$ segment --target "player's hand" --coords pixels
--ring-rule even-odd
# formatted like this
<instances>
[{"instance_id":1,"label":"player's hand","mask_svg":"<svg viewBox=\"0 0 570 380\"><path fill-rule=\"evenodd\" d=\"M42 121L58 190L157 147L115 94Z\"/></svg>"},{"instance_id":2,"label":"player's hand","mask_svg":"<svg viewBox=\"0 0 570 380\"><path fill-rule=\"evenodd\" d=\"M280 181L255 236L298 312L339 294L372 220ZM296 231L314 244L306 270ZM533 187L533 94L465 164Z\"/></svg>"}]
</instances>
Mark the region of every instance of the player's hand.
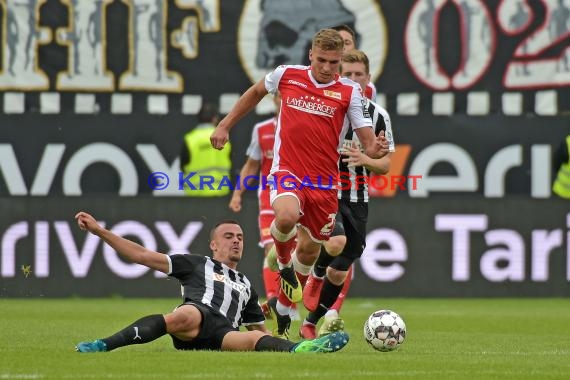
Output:
<instances>
[{"instance_id":1,"label":"player's hand","mask_svg":"<svg viewBox=\"0 0 570 380\"><path fill-rule=\"evenodd\" d=\"M359 148L353 147L349 147L340 152L343 156L342 161L347 164L348 167L362 166L366 165L367 161L370 158L362 152Z\"/></svg>"},{"instance_id":2,"label":"player's hand","mask_svg":"<svg viewBox=\"0 0 570 380\"><path fill-rule=\"evenodd\" d=\"M96 221L91 215L83 211L76 214L75 218L77 221L79 228L83 230L86 230L93 233L98 229L100 228L99 224Z\"/></svg>"},{"instance_id":3,"label":"player's hand","mask_svg":"<svg viewBox=\"0 0 570 380\"><path fill-rule=\"evenodd\" d=\"M381 131L378 135L376 139L375 144L377 149L376 150L379 157L377 158L381 158L385 156L389 153L389 143L385 136L385 132Z\"/></svg>"},{"instance_id":4,"label":"player's hand","mask_svg":"<svg viewBox=\"0 0 570 380\"><path fill-rule=\"evenodd\" d=\"M242 206L241 203L241 195L237 194L233 194L229 204L229 208L233 211L237 213L237 212L241 211Z\"/></svg>"},{"instance_id":5,"label":"player's hand","mask_svg":"<svg viewBox=\"0 0 570 380\"><path fill-rule=\"evenodd\" d=\"M219 125L215 128L215 129L213 133L211 134L210 139L212 147L219 150L222 150L229 139L229 134L227 130Z\"/></svg>"}]
</instances>

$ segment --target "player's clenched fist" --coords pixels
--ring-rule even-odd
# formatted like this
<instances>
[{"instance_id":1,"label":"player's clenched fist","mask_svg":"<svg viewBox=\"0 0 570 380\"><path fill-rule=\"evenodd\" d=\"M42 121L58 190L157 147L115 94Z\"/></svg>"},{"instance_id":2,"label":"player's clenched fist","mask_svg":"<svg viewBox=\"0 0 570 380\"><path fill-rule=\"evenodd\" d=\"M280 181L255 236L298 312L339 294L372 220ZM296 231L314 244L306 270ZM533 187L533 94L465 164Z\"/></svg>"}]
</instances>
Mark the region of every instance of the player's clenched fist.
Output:
<instances>
[{"instance_id":1,"label":"player's clenched fist","mask_svg":"<svg viewBox=\"0 0 570 380\"><path fill-rule=\"evenodd\" d=\"M237 212L241 211L242 206L241 203L241 195L234 192L231 199L229 204L229 208L233 211L237 213Z\"/></svg>"},{"instance_id":2,"label":"player's clenched fist","mask_svg":"<svg viewBox=\"0 0 570 380\"><path fill-rule=\"evenodd\" d=\"M212 147L219 150L223 149L225 144L226 144L229 139L229 134L227 130L218 126L218 128L217 126L212 134L211 133L210 139Z\"/></svg>"},{"instance_id":3,"label":"player's clenched fist","mask_svg":"<svg viewBox=\"0 0 570 380\"><path fill-rule=\"evenodd\" d=\"M75 215L75 219L77 220L78 225L82 230L86 230L93 233L100 227L94 218L89 214L85 212L80 212Z\"/></svg>"}]
</instances>

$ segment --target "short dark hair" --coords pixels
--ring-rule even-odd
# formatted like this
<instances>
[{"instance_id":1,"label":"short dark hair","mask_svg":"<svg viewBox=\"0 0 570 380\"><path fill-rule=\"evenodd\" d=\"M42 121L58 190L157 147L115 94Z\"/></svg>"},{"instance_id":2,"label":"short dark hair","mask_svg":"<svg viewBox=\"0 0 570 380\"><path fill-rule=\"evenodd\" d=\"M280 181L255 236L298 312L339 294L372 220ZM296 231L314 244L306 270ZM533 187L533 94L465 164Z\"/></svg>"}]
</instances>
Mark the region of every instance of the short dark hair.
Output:
<instances>
[{"instance_id":1,"label":"short dark hair","mask_svg":"<svg viewBox=\"0 0 570 380\"><path fill-rule=\"evenodd\" d=\"M345 31L351 34L354 43L356 44L356 34L354 30L352 28L345 24L341 24L336 26L334 26L330 28L339 32L341 31Z\"/></svg>"},{"instance_id":2,"label":"short dark hair","mask_svg":"<svg viewBox=\"0 0 570 380\"><path fill-rule=\"evenodd\" d=\"M207 102L203 104L198 113L198 118L199 122L204 123L211 122L214 118L219 116L219 110L217 105L216 104Z\"/></svg>"},{"instance_id":3,"label":"short dark hair","mask_svg":"<svg viewBox=\"0 0 570 380\"><path fill-rule=\"evenodd\" d=\"M240 226L240 224L236 221L232 219L223 219L215 225L214 226L210 231L210 241L213 240L216 229L220 226L224 224L234 224Z\"/></svg>"}]
</instances>

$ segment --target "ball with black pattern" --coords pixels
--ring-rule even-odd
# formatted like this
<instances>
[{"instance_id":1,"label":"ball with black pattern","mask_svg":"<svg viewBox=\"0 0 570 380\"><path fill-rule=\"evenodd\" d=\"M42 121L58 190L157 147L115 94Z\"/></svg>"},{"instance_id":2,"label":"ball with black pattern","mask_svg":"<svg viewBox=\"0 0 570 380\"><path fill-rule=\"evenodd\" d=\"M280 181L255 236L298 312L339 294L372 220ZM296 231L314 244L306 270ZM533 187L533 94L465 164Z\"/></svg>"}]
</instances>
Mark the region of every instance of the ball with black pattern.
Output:
<instances>
[{"instance_id":1,"label":"ball with black pattern","mask_svg":"<svg viewBox=\"0 0 570 380\"><path fill-rule=\"evenodd\" d=\"M406 327L405 323L399 314L391 310L378 310L371 314L364 324L364 339L375 349L384 352L396 350L405 340L406 336Z\"/></svg>"}]
</instances>

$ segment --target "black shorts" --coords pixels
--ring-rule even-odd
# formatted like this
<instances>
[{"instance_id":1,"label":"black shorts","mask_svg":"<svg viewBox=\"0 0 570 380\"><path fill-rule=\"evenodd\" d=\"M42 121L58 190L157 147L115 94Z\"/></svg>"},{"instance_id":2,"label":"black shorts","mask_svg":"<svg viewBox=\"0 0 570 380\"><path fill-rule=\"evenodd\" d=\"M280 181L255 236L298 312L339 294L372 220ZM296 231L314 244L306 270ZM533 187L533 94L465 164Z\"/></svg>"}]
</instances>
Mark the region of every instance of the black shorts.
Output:
<instances>
[{"instance_id":1,"label":"black shorts","mask_svg":"<svg viewBox=\"0 0 570 380\"><path fill-rule=\"evenodd\" d=\"M341 226L347 241L342 253L334 259L330 265L331 267L340 271L347 271L351 264L356 260L362 256L366 243L366 227L368 216L368 202L351 202L340 198L338 211L335 224L335 230L337 224Z\"/></svg>"},{"instance_id":2,"label":"black shorts","mask_svg":"<svg viewBox=\"0 0 570 380\"><path fill-rule=\"evenodd\" d=\"M171 335L174 347L179 350L221 350L223 339L228 332L237 331L224 316L203 305L192 302L187 302L182 305L193 305L199 310L202 316L202 322L198 336L191 341L183 341Z\"/></svg>"}]
</instances>

